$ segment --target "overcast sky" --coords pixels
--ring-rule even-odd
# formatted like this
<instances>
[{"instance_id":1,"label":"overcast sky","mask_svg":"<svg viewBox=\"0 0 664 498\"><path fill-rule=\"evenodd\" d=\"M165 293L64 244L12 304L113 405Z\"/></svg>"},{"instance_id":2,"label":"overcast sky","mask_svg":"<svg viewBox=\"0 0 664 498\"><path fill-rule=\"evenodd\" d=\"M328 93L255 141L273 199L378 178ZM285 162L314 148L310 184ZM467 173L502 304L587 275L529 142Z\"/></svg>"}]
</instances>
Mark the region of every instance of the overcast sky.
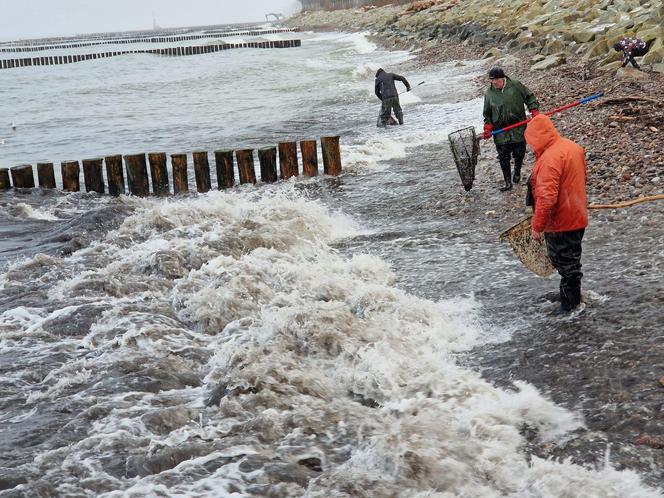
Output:
<instances>
[{"instance_id":1,"label":"overcast sky","mask_svg":"<svg viewBox=\"0 0 664 498\"><path fill-rule=\"evenodd\" d=\"M0 39L7 40L48 36L72 35L79 33L151 29L153 11L159 26L164 27L221 24L265 20L265 13L291 13L300 5L294 0L0 0Z\"/></svg>"}]
</instances>

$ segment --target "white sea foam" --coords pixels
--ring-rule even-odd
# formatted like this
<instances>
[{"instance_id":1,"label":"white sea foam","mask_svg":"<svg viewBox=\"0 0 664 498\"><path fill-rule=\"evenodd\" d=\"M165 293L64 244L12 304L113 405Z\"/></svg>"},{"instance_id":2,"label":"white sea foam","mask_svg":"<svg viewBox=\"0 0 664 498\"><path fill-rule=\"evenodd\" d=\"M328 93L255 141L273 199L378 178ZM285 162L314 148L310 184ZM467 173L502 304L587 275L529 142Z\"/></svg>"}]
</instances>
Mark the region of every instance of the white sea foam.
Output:
<instances>
[{"instance_id":1,"label":"white sea foam","mask_svg":"<svg viewBox=\"0 0 664 498\"><path fill-rule=\"evenodd\" d=\"M16 203L8 207L9 214L17 218L30 219L48 221L57 221L60 219L52 213L50 209L36 207L23 203Z\"/></svg>"},{"instance_id":2,"label":"white sea foam","mask_svg":"<svg viewBox=\"0 0 664 498\"><path fill-rule=\"evenodd\" d=\"M422 105L409 109L404 107L406 125L402 126L395 125L384 128L373 127L363 133L361 143L352 143L344 146L344 166L349 169L372 170L381 170L390 167L389 160L405 157L407 149L429 144L437 144L448 149L447 136L452 131L477 123L478 117L481 113L481 98L463 104ZM413 101L419 100L418 96L413 96Z\"/></svg>"},{"instance_id":3,"label":"white sea foam","mask_svg":"<svg viewBox=\"0 0 664 498\"><path fill-rule=\"evenodd\" d=\"M377 64L367 63L362 63L357 66L353 69L352 74L353 78L359 80L365 80L369 78L373 78L375 74L379 67Z\"/></svg>"},{"instance_id":4,"label":"white sea foam","mask_svg":"<svg viewBox=\"0 0 664 498\"><path fill-rule=\"evenodd\" d=\"M66 264L88 270L64 276L49 298L54 301L82 301L107 307L78 345L90 352L50 372L26 401L26 411L39 400L66 397L86 384L93 385L117 369L168 369L169 378L203 377L203 385L94 397L101 411L89 431L76 445L39 454L34 465L47 467L60 460L63 469L76 469L76 479L62 484L59 491L73 490L86 478L107 481L113 490L100 496L150 495L191 496L215 488L218 497L246 493L252 483L266 483L273 459L294 464L305 459L320 460L323 472L308 484L307 496L446 496L513 497L567 496L654 497L659 495L644 488L634 474L534 459L530 464L520 448L525 443L520 431L525 425L535 432L540 443L555 442L583 424L579 417L553 404L527 383L517 383L515 391L500 390L476 373L456 365L455 353L474 347L481 333L474 298L435 302L414 297L394 286L394 275L385 261L370 255L341 256L329 244L356 233L353 221L300 196L292 183L279 188L237 193L214 192L191 199L161 201L139 200L140 209L103 240L72 255ZM119 446L152 458L191 446L201 448L172 468L127 480L112 478L100 469L99 457ZM293 481L278 484L281 496L302 496L304 490ZM18 310L13 313L17 327L32 314ZM162 430L149 421L155 416L168 425ZM205 400L221 391L217 401L207 408ZM201 466L214 463L214 471L201 474ZM239 464L252 459L261 463L255 468ZM137 467L161 464L137 459ZM58 318L78 312L64 309ZM106 412L100 406L107 403L115 408Z\"/></svg>"},{"instance_id":5,"label":"white sea foam","mask_svg":"<svg viewBox=\"0 0 664 498\"><path fill-rule=\"evenodd\" d=\"M341 34L329 39L330 41L334 41L341 47L333 49L333 53L336 52L344 53L350 50L356 54L366 55L376 51L377 45L369 41L367 37L368 33L353 33L349 34Z\"/></svg>"}]
</instances>

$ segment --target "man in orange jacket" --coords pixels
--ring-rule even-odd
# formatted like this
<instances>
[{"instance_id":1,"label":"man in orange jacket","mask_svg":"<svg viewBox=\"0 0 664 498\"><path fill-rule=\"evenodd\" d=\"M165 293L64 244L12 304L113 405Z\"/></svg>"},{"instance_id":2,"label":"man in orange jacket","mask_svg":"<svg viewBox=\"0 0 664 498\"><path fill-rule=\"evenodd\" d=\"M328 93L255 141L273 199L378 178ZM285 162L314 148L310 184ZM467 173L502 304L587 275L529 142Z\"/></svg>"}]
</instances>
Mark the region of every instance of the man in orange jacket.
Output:
<instances>
[{"instance_id":1,"label":"man in orange jacket","mask_svg":"<svg viewBox=\"0 0 664 498\"><path fill-rule=\"evenodd\" d=\"M561 276L560 289L561 307L563 311L569 312L581 303L581 265L582 239L588 223L586 184L586 162L584 149L572 141L559 135L552 122L548 116L540 114L532 119L525 130L525 139L536 155L536 161L529 182L533 202L532 237L538 241L544 234L550 259Z\"/></svg>"}]
</instances>

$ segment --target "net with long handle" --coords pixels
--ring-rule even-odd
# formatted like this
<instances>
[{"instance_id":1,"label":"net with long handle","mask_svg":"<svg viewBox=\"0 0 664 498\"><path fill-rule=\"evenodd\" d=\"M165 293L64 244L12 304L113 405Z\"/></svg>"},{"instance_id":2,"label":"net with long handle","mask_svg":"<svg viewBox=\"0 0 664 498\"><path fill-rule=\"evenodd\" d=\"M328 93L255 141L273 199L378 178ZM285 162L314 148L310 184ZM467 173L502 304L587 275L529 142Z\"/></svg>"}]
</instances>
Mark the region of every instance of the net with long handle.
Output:
<instances>
[{"instance_id":1,"label":"net with long handle","mask_svg":"<svg viewBox=\"0 0 664 498\"><path fill-rule=\"evenodd\" d=\"M475 177L475 169L478 161L479 151L479 140L476 134L474 127L468 127L453 132L448 135L448 138L455 163L465 190L468 191L472 188Z\"/></svg>"}]
</instances>

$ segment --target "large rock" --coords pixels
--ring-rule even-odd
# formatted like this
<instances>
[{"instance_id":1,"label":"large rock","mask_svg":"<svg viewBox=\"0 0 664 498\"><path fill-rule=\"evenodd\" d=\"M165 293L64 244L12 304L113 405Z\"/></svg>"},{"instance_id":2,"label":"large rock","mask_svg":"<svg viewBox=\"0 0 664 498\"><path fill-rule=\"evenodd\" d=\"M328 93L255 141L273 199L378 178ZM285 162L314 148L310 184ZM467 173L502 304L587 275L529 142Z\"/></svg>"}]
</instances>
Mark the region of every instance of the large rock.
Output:
<instances>
[{"instance_id":1,"label":"large rock","mask_svg":"<svg viewBox=\"0 0 664 498\"><path fill-rule=\"evenodd\" d=\"M578 43L586 43L595 40L596 32L592 30L587 23L579 23L572 26L571 30L571 34L572 40Z\"/></svg>"},{"instance_id":2,"label":"large rock","mask_svg":"<svg viewBox=\"0 0 664 498\"><path fill-rule=\"evenodd\" d=\"M647 42L651 40L664 39L664 27L660 25L651 26L645 25L641 29L637 31L636 36L641 39Z\"/></svg>"},{"instance_id":3,"label":"large rock","mask_svg":"<svg viewBox=\"0 0 664 498\"><path fill-rule=\"evenodd\" d=\"M546 70L564 64L566 61L565 56L561 54L555 54L557 55L552 55L548 57L542 61L535 64L531 66L531 70Z\"/></svg>"},{"instance_id":4,"label":"large rock","mask_svg":"<svg viewBox=\"0 0 664 498\"><path fill-rule=\"evenodd\" d=\"M643 80L649 78L648 74L644 72L630 66L624 68L620 67L616 72L616 75L618 78L632 80Z\"/></svg>"},{"instance_id":5,"label":"large rock","mask_svg":"<svg viewBox=\"0 0 664 498\"><path fill-rule=\"evenodd\" d=\"M541 53L545 55L551 55L559 53L564 51L568 46L560 40L555 39L546 43Z\"/></svg>"},{"instance_id":6,"label":"large rock","mask_svg":"<svg viewBox=\"0 0 664 498\"><path fill-rule=\"evenodd\" d=\"M621 61L616 61L603 65L598 68L602 71L609 72L615 71L621 67Z\"/></svg>"},{"instance_id":7,"label":"large rock","mask_svg":"<svg viewBox=\"0 0 664 498\"><path fill-rule=\"evenodd\" d=\"M482 57L483 59L496 58L501 56L502 55L500 49L496 48L497 47L492 47L492 48L485 52Z\"/></svg>"},{"instance_id":8,"label":"large rock","mask_svg":"<svg viewBox=\"0 0 664 498\"><path fill-rule=\"evenodd\" d=\"M653 64L658 63L664 61L664 38L659 38L654 41L650 48L649 52L643 57L642 62L648 64Z\"/></svg>"},{"instance_id":9,"label":"large rock","mask_svg":"<svg viewBox=\"0 0 664 498\"><path fill-rule=\"evenodd\" d=\"M606 55L608 51L613 49L608 44L607 40L603 39L603 40L598 41L591 45L590 49L588 49L583 57L584 60L588 60L597 57Z\"/></svg>"}]
</instances>

